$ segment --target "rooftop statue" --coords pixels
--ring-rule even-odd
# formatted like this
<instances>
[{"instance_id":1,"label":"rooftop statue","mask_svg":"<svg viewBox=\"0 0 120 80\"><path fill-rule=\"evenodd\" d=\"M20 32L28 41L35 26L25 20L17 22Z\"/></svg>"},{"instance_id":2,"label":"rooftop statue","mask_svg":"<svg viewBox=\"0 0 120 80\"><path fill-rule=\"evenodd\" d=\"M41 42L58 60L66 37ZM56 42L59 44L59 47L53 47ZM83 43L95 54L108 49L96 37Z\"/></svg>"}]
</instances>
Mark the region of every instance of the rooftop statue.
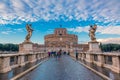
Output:
<instances>
[{"instance_id":1,"label":"rooftop statue","mask_svg":"<svg viewBox=\"0 0 120 80\"><path fill-rule=\"evenodd\" d=\"M96 42L95 31L96 33L97 25L92 26L91 24L89 31L89 36L92 42Z\"/></svg>"},{"instance_id":2,"label":"rooftop statue","mask_svg":"<svg viewBox=\"0 0 120 80\"><path fill-rule=\"evenodd\" d=\"M24 41L29 42L30 42L30 39L32 35L33 29L31 28L31 24L27 24L26 27L26 29L28 33L25 39L27 39Z\"/></svg>"}]
</instances>

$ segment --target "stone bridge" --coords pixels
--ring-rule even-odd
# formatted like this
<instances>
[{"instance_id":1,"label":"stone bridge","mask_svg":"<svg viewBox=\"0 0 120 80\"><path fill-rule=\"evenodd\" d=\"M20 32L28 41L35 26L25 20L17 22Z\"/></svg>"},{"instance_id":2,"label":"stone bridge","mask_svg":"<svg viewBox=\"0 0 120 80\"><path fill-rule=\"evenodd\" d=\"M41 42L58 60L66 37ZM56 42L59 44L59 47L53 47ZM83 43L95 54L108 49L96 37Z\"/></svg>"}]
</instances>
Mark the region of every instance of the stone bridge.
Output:
<instances>
[{"instance_id":1,"label":"stone bridge","mask_svg":"<svg viewBox=\"0 0 120 80\"><path fill-rule=\"evenodd\" d=\"M58 58L52 57L48 58L48 54L46 53L34 52L30 52L32 53L25 53L27 54L22 53L14 54L15 53L9 54L0 54L0 80L38 80L42 80L40 79L47 80L85 80L108 80L119 80L120 78L119 73L120 75L120 54L118 53L94 53L82 52L78 54L78 58L76 61L75 57L76 57L74 53L71 53L70 56L66 55L62 55L62 57L57 59ZM30 67L25 68L23 67L28 66ZM40 63L42 63L41 65L37 65ZM21 68L20 71L18 71L20 67ZM42 72L40 71L45 70ZM35 76L30 76L33 75ZM84 77L87 76L89 77ZM56 62L57 61L59 62ZM72 71L74 72L71 72ZM57 74L59 75L56 75Z\"/></svg>"}]
</instances>

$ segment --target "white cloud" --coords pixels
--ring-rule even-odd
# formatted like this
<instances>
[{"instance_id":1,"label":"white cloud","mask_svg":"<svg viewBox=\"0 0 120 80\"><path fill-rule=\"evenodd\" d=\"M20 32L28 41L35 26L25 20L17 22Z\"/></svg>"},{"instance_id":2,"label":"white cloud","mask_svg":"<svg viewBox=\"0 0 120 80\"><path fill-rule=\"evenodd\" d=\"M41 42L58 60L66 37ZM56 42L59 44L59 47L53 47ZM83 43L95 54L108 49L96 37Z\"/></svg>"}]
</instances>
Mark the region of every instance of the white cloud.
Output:
<instances>
[{"instance_id":1,"label":"white cloud","mask_svg":"<svg viewBox=\"0 0 120 80\"><path fill-rule=\"evenodd\" d=\"M3 34L7 35L13 31L7 30L9 31L2 31L1 34Z\"/></svg>"},{"instance_id":2,"label":"white cloud","mask_svg":"<svg viewBox=\"0 0 120 80\"><path fill-rule=\"evenodd\" d=\"M7 32L3 31L0 33L5 34L10 34Z\"/></svg>"},{"instance_id":3,"label":"white cloud","mask_svg":"<svg viewBox=\"0 0 120 80\"><path fill-rule=\"evenodd\" d=\"M115 34L120 35L120 26L111 26L109 27L101 27L99 28L98 26L98 31L96 32L100 32L102 34Z\"/></svg>"},{"instance_id":4,"label":"white cloud","mask_svg":"<svg viewBox=\"0 0 120 80\"><path fill-rule=\"evenodd\" d=\"M37 21L42 19L43 20L47 21L52 20L57 20L61 19L66 20L73 20L71 19L78 20L86 20L92 17L93 20L105 23L119 23L120 21L120 8L119 0L107 0L103 1L101 0L91 0L89 3L88 0L54 0L20 0L9 0L11 1L5 0L1 0L0 3L0 24L17 24L23 22L23 21L26 22L30 21L31 22Z\"/></svg>"},{"instance_id":5,"label":"white cloud","mask_svg":"<svg viewBox=\"0 0 120 80\"><path fill-rule=\"evenodd\" d=\"M103 43L104 44L111 43L116 44L120 44L120 38L108 38L106 39L99 39L96 41Z\"/></svg>"},{"instance_id":6,"label":"white cloud","mask_svg":"<svg viewBox=\"0 0 120 80\"><path fill-rule=\"evenodd\" d=\"M83 27L79 26L75 28L67 28L68 31L76 32L80 33L81 32L88 32L89 28L89 26Z\"/></svg>"},{"instance_id":7,"label":"white cloud","mask_svg":"<svg viewBox=\"0 0 120 80\"><path fill-rule=\"evenodd\" d=\"M120 35L120 26L110 26L106 27L104 26L100 26L98 25L96 33L105 34L115 34ZM69 31L81 33L79 32L88 32L86 33L90 32L87 30L89 30L89 26L86 26L84 27L79 26L75 28L67 28L68 30Z\"/></svg>"},{"instance_id":8,"label":"white cloud","mask_svg":"<svg viewBox=\"0 0 120 80\"><path fill-rule=\"evenodd\" d=\"M14 29L15 33L16 31L19 32L24 32L24 29L22 28L17 28L19 29Z\"/></svg>"},{"instance_id":9,"label":"white cloud","mask_svg":"<svg viewBox=\"0 0 120 80\"><path fill-rule=\"evenodd\" d=\"M46 34L50 34L55 32L52 32L55 30L51 29L48 29L46 32Z\"/></svg>"},{"instance_id":10,"label":"white cloud","mask_svg":"<svg viewBox=\"0 0 120 80\"><path fill-rule=\"evenodd\" d=\"M15 33L18 32L16 33L20 32L24 32L26 30L23 28L14 29L10 28L5 28L0 30L1 32L0 33L3 34L7 35L13 33Z\"/></svg>"}]
</instances>

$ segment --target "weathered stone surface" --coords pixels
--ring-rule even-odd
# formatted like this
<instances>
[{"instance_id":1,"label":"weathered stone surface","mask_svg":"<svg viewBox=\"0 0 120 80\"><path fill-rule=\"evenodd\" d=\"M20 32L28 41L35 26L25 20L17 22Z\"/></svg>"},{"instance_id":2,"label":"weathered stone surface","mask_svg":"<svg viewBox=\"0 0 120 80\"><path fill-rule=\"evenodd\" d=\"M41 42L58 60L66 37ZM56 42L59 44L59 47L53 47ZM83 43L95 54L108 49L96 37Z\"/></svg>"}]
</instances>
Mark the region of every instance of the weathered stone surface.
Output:
<instances>
[{"instance_id":1,"label":"weathered stone surface","mask_svg":"<svg viewBox=\"0 0 120 80\"><path fill-rule=\"evenodd\" d=\"M4 58L0 58L0 73L4 73L10 71L11 70L10 63L10 57L2 57Z\"/></svg>"},{"instance_id":2,"label":"weathered stone surface","mask_svg":"<svg viewBox=\"0 0 120 80\"><path fill-rule=\"evenodd\" d=\"M33 51L33 46L34 44L30 42L29 43L23 42L23 43L19 45L19 53L28 53Z\"/></svg>"},{"instance_id":3,"label":"weathered stone surface","mask_svg":"<svg viewBox=\"0 0 120 80\"><path fill-rule=\"evenodd\" d=\"M18 57L18 62L19 66L21 66L25 65L25 57L26 56L22 55Z\"/></svg>"},{"instance_id":4,"label":"weathered stone surface","mask_svg":"<svg viewBox=\"0 0 120 80\"><path fill-rule=\"evenodd\" d=\"M89 51L87 52L95 52L93 53L97 52L101 52L101 49L99 47L99 42L88 42L89 44Z\"/></svg>"}]
</instances>

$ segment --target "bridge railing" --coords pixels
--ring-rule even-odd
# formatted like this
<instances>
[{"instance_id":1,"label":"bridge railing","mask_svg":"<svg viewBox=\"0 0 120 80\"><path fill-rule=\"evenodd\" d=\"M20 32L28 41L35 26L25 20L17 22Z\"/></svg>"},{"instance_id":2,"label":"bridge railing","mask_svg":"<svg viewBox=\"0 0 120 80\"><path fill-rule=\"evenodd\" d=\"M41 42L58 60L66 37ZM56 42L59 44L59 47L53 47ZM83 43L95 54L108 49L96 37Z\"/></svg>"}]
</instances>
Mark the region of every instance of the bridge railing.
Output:
<instances>
[{"instance_id":1,"label":"bridge railing","mask_svg":"<svg viewBox=\"0 0 120 80\"><path fill-rule=\"evenodd\" d=\"M89 63L92 63L97 65L98 66L108 68L113 71L117 73L120 73L120 53L108 53L110 52L104 53L99 52L101 53L93 53L85 52L81 52L80 54L79 52L78 58ZM71 55L75 57L75 54L73 54Z\"/></svg>"},{"instance_id":2,"label":"bridge railing","mask_svg":"<svg viewBox=\"0 0 120 80\"><path fill-rule=\"evenodd\" d=\"M5 73L9 71L13 68L25 65L25 64L35 62L35 61L44 59L48 56L47 53L36 52L32 52L30 53L23 53L9 54L8 53L4 54L6 53L2 54L1 52L0 57L0 73Z\"/></svg>"}]
</instances>

